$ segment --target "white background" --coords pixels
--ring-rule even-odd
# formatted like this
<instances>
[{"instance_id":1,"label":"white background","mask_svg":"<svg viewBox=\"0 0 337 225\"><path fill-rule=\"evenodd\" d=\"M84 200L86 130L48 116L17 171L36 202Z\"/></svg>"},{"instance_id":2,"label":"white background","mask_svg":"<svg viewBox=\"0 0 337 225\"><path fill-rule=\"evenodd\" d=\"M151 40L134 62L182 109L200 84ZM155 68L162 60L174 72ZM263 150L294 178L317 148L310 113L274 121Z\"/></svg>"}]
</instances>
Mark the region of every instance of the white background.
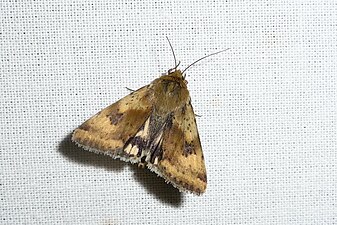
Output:
<instances>
[{"instance_id":1,"label":"white background","mask_svg":"<svg viewBox=\"0 0 337 225\"><path fill-rule=\"evenodd\" d=\"M337 224L337 128L337 86L336 82L337 70L337 5L336 1L270 1L266 0L236 1L209 0L165 1L2 1L0 17L1 62L0 66L1 102L0 112L1 156L1 224L8 224L263 224ZM151 172L108 157L84 151L70 142L69 138L72 131L89 117L129 93L125 87L136 89L147 84L171 68L175 62L165 36L170 38L182 69L202 56L227 48L231 50L202 61L186 72L195 113L201 116L197 120L205 157L208 176L208 190L201 196L180 193Z\"/></svg>"}]
</instances>

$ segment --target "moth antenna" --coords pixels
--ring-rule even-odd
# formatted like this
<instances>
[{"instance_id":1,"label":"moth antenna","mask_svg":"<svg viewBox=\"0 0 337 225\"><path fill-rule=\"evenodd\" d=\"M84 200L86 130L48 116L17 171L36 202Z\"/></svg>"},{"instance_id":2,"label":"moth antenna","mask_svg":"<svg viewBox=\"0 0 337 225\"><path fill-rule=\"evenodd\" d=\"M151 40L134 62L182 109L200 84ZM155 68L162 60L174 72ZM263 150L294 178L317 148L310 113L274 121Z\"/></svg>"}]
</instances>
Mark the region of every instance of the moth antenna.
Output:
<instances>
[{"instance_id":1,"label":"moth antenna","mask_svg":"<svg viewBox=\"0 0 337 225\"><path fill-rule=\"evenodd\" d=\"M182 72L183 75L184 73L184 72L192 66L199 62L200 61L211 56L221 53L230 49L231 48L226 48L228 49L223 50L213 53L212 53L201 58L195 61L184 69ZM185 74L184 79L186 76Z\"/></svg>"},{"instance_id":2,"label":"moth antenna","mask_svg":"<svg viewBox=\"0 0 337 225\"><path fill-rule=\"evenodd\" d=\"M178 66L180 62L177 64L176 57L174 51L174 50L170 41L168 37L166 35L166 38L169 43L171 50L173 54L175 64L173 69L176 69Z\"/></svg>"},{"instance_id":3,"label":"moth antenna","mask_svg":"<svg viewBox=\"0 0 337 225\"><path fill-rule=\"evenodd\" d=\"M133 92L136 91L127 87L124 87L129 91Z\"/></svg>"}]
</instances>

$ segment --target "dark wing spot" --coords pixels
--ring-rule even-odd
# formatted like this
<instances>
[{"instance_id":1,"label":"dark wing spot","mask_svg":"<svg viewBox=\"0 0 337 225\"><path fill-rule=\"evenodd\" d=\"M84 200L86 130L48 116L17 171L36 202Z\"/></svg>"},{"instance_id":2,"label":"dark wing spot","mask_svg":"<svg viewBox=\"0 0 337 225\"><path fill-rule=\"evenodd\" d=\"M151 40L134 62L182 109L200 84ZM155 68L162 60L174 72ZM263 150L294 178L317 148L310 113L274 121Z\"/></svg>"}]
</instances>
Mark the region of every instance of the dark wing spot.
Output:
<instances>
[{"instance_id":1,"label":"dark wing spot","mask_svg":"<svg viewBox=\"0 0 337 225\"><path fill-rule=\"evenodd\" d=\"M182 115L185 115L186 110L186 106L185 104L182 108Z\"/></svg>"},{"instance_id":2,"label":"dark wing spot","mask_svg":"<svg viewBox=\"0 0 337 225\"><path fill-rule=\"evenodd\" d=\"M187 142L185 142L184 150L183 151L183 155L186 157L190 155L191 154L196 154L196 152L193 145Z\"/></svg>"},{"instance_id":3,"label":"dark wing spot","mask_svg":"<svg viewBox=\"0 0 337 225\"><path fill-rule=\"evenodd\" d=\"M90 126L86 123L84 123L78 128L83 130L86 131L90 130Z\"/></svg>"},{"instance_id":4,"label":"dark wing spot","mask_svg":"<svg viewBox=\"0 0 337 225\"><path fill-rule=\"evenodd\" d=\"M109 117L111 124L115 125L119 123L119 122L122 118L123 117L123 113L118 113L114 114L109 116Z\"/></svg>"},{"instance_id":5,"label":"dark wing spot","mask_svg":"<svg viewBox=\"0 0 337 225\"><path fill-rule=\"evenodd\" d=\"M197 177L204 182L207 183L207 178L206 174L198 174L198 176Z\"/></svg>"},{"instance_id":6,"label":"dark wing spot","mask_svg":"<svg viewBox=\"0 0 337 225\"><path fill-rule=\"evenodd\" d=\"M132 145L136 145L138 147L138 151L137 156L140 157L142 152L146 147L147 143L146 140L142 139L144 138L138 137L134 137L132 141L131 142Z\"/></svg>"},{"instance_id":7,"label":"dark wing spot","mask_svg":"<svg viewBox=\"0 0 337 225\"><path fill-rule=\"evenodd\" d=\"M145 159L146 161L146 156L143 156L141 159L141 163L146 163L146 162Z\"/></svg>"}]
</instances>

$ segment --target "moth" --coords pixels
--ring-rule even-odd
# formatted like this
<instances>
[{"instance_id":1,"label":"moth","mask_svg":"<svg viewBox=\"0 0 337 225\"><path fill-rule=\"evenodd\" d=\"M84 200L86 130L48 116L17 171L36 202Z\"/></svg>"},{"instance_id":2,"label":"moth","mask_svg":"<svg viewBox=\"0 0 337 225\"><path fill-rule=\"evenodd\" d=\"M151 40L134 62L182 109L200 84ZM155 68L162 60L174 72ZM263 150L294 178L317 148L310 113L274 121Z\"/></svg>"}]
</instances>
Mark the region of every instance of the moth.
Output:
<instances>
[{"instance_id":1,"label":"moth","mask_svg":"<svg viewBox=\"0 0 337 225\"><path fill-rule=\"evenodd\" d=\"M207 184L207 180L205 164L194 112L191 104L191 100L185 79L184 72L191 66L202 59L215 54L222 52L222 51L203 57L190 65L183 71L179 70L171 43L169 42L175 60L175 64L174 68L169 70L167 74L156 79L148 85L132 92L128 95L94 115L75 130L72 136L72 140L80 146L87 150L97 153L102 153L124 161L138 164L140 166L147 167L152 171L163 178L181 191L187 191L199 195L205 192Z\"/></svg>"}]
</instances>

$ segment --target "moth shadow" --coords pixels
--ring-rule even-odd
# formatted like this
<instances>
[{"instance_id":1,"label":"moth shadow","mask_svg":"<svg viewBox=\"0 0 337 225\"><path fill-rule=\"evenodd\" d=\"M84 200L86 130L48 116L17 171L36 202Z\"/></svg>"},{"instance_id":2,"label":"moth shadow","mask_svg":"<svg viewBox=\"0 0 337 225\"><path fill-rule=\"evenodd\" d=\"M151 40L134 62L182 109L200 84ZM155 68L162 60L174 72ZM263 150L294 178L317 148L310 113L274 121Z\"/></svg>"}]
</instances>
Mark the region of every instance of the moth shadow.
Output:
<instances>
[{"instance_id":1,"label":"moth shadow","mask_svg":"<svg viewBox=\"0 0 337 225\"><path fill-rule=\"evenodd\" d=\"M70 133L61 141L58 147L59 152L64 156L70 160L79 163L92 166L106 168L104 169L116 171L121 171L125 165L126 164L118 160L113 160L112 158L102 154L96 154L92 152L84 150L84 149L78 146L73 142L71 140L72 133Z\"/></svg>"},{"instance_id":2,"label":"moth shadow","mask_svg":"<svg viewBox=\"0 0 337 225\"><path fill-rule=\"evenodd\" d=\"M139 183L140 183L145 187L147 191L151 193L158 199L162 202L168 204L169 204L175 207L179 207L183 203L184 197L183 193L179 192L179 190L175 188L171 185L166 183L164 179L158 176L153 172L146 168L143 169L138 167L137 165L130 165L130 166L134 173L134 176Z\"/></svg>"},{"instance_id":3,"label":"moth shadow","mask_svg":"<svg viewBox=\"0 0 337 225\"><path fill-rule=\"evenodd\" d=\"M61 141L58 147L58 151L64 156L71 161L83 164L90 166L101 167L107 169L107 170L120 171L126 166L130 166L130 167L134 174L135 179L144 186L146 190L154 195L158 199L162 202L173 206L178 207L182 204L183 200L183 194L177 189L172 186L172 185L165 183L164 179L160 178L153 172L147 169L138 168L138 166L118 160L114 160L110 157L106 155L102 154L96 154L92 152L87 151L73 143L71 140L72 133L70 133Z\"/></svg>"}]
</instances>

